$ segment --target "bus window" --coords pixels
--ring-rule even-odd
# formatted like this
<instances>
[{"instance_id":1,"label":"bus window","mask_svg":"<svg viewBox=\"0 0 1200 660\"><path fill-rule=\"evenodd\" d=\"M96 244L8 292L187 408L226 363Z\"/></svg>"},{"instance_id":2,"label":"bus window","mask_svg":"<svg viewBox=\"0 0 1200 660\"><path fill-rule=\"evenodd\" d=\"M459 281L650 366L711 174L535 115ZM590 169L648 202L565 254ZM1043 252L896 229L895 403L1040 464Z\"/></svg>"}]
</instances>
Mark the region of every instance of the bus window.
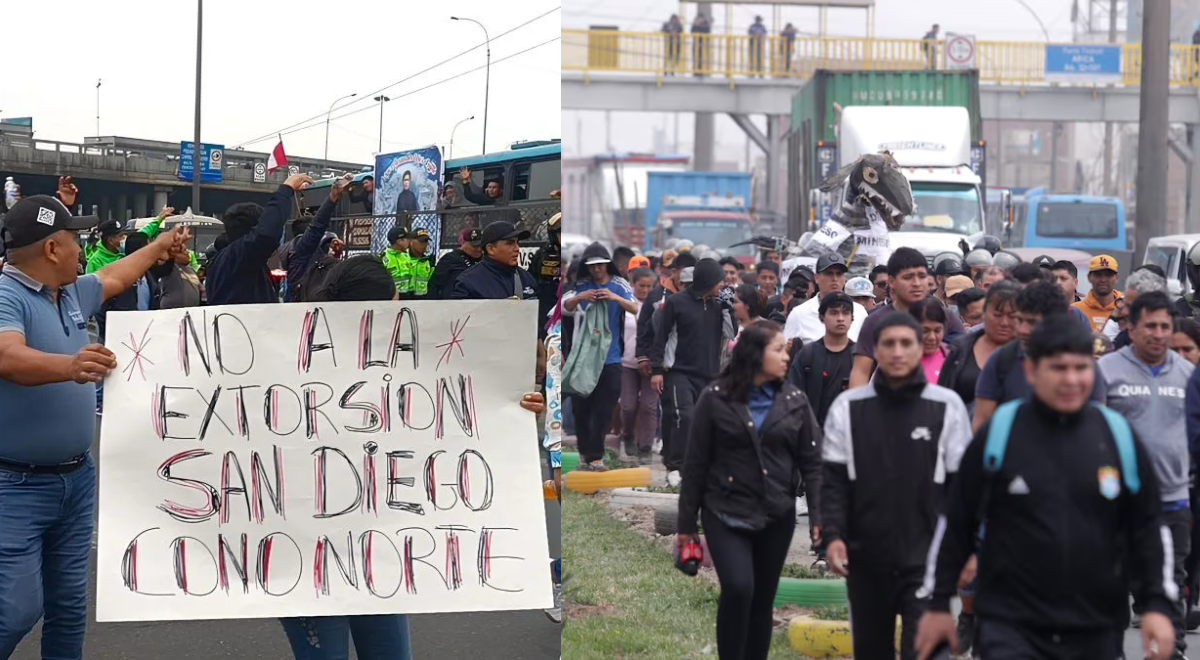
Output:
<instances>
[{"instance_id":1,"label":"bus window","mask_svg":"<svg viewBox=\"0 0 1200 660\"><path fill-rule=\"evenodd\" d=\"M1118 210L1116 205L1109 203L1040 203L1036 205L1036 235L1043 237L1062 238L1080 238L1095 239L1116 238L1118 234Z\"/></svg>"},{"instance_id":2,"label":"bus window","mask_svg":"<svg viewBox=\"0 0 1200 660\"><path fill-rule=\"evenodd\" d=\"M479 199L483 198L486 182L496 179L503 180L504 169L503 165L478 168L470 167L470 181L473 195L469 196L459 177L459 172L456 170L452 172L448 171L447 174L450 181L457 181L458 203L462 206L470 206L477 205ZM474 201L471 196L475 197Z\"/></svg>"},{"instance_id":3,"label":"bus window","mask_svg":"<svg viewBox=\"0 0 1200 660\"><path fill-rule=\"evenodd\" d=\"M560 188L561 182L561 160L548 160L529 163L521 163L514 166L514 176L512 201L550 199L549 193Z\"/></svg>"}]
</instances>

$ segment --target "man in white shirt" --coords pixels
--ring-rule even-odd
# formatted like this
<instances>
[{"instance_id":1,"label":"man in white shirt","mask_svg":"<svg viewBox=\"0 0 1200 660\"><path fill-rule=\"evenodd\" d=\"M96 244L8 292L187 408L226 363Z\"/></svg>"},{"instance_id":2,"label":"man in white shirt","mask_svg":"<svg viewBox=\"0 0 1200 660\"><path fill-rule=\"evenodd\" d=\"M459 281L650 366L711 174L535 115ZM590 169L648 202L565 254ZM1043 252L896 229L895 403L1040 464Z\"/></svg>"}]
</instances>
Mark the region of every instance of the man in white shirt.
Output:
<instances>
[{"instance_id":1,"label":"man in white shirt","mask_svg":"<svg viewBox=\"0 0 1200 660\"><path fill-rule=\"evenodd\" d=\"M812 298L793 310L788 316L784 331L785 340L800 338L805 345L824 337L825 327L819 317L820 297L835 291L842 291L845 284L848 270L845 260L839 253L829 253L821 256L817 261L815 279L819 291ZM861 304L853 303L853 318L849 332L850 341L857 341L859 332L867 316L867 311Z\"/></svg>"}]
</instances>

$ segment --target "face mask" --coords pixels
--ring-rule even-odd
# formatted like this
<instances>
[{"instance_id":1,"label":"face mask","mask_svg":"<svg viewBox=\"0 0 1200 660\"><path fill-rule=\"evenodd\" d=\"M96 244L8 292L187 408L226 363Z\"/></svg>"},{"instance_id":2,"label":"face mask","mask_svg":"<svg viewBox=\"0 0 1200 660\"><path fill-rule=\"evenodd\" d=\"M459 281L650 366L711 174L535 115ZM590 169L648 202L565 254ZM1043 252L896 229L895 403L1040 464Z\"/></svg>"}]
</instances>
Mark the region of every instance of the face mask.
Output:
<instances>
[{"instance_id":1,"label":"face mask","mask_svg":"<svg viewBox=\"0 0 1200 660\"><path fill-rule=\"evenodd\" d=\"M950 311L957 314L958 312L958 306L956 305L950 305L949 308Z\"/></svg>"}]
</instances>

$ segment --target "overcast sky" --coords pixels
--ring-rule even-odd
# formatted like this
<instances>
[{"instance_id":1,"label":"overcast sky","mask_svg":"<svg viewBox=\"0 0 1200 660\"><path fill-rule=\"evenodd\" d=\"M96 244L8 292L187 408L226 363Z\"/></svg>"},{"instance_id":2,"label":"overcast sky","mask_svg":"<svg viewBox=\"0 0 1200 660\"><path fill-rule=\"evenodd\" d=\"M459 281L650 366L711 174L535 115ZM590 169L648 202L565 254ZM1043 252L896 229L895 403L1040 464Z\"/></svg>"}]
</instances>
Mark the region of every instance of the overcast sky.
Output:
<instances>
[{"instance_id":1,"label":"overcast sky","mask_svg":"<svg viewBox=\"0 0 1200 660\"><path fill-rule=\"evenodd\" d=\"M500 59L559 36L562 16L558 10L501 38L501 33L559 6L558 0L524 0L518 3L461 0L451 3L381 0L334 2L311 0L208 0L204 3L203 140L232 147L325 112L338 96L360 94L342 113L371 105L367 110L332 122L329 137L330 158L371 163L379 138L379 108L371 99L381 89L485 41L483 30L473 23L449 20L452 14L481 21L493 37L488 149L499 151L515 140L560 137L559 43L554 41L504 62ZM0 85L0 117L33 116L36 138L74 142L96 134L96 82L100 78L100 134L172 141L193 139L196 0L59 0L51 13L39 2L4 2L4 47L11 71ZM384 106L384 152L449 141L456 121L475 115L455 132L455 157L481 152L485 71L463 73L486 62L482 47L382 93L395 99ZM288 153L320 157L325 137L323 119L316 127L283 135ZM268 152L276 143L273 137L246 147ZM444 79L450 80L425 91L413 91Z\"/></svg>"},{"instance_id":2,"label":"overcast sky","mask_svg":"<svg viewBox=\"0 0 1200 660\"><path fill-rule=\"evenodd\" d=\"M876 0L875 35L880 38L920 38L935 21L944 31L974 34L979 40L1045 41L1045 37L1036 17L1015 0ZM586 28L591 25L613 25L625 30L656 31L671 13L680 11L680 3L669 0L566 0L562 19L564 28ZM665 130L668 146L673 146L675 116L659 113L612 113L612 146L617 150L651 151L655 128ZM563 122L567 134L566 149L571 153L594 153L606 150L603 112L564 111ZM1073 36L1071 17L1072 0L1025 0L1045 26L1052 41L1071 41ZM745 134L726 116L717 117L718 161L743 160ZM828 20L828 35L862 37L867 34L864 10L830 8ZM819 25L816 7L783 7L781 20L793 22L802 35L816 35ZM773 11L769 5L733 5L733 33L745 34L755 15L761 15L771 28ZM682 150L690 153L692 115L680 114L680 134ZM714 4L714 33L726 32L726 5ZM686 4L688 25L695 14L695 4ZM1087 7L1087 0L1080 0L1081 7Z\"/></svg>"}]
</instances>

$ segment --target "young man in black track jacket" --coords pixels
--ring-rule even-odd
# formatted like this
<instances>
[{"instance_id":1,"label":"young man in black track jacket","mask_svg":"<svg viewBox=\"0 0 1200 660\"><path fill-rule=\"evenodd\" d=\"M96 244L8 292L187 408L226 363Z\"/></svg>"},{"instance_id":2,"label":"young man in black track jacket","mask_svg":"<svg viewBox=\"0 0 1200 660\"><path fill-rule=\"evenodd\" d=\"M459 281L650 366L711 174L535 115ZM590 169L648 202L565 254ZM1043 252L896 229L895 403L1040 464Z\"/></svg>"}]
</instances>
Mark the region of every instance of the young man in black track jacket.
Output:
<instances>
[{"instance_id":1,"label":"young man in black track jacket","mask_svg":"<svg viewBox=\"0 0 1200 660\"><path fill-rule=\"evenodd\" d=\"M952 390L926 382L921 364L921 327L908 313L893 313L876 325L871 337L860 336L860 341L872 341L879 371L872 382L841 394L830 409L825 424L821 502L822 531L829 569L846 577L853 642L856 660L894 660L895 619L902 616L901 659L914 658L914 637L925 604L916 597L922 582L925 562L948 477L956 471L970 437L970 424L964 404Z\"/></svg>"},{"instance_id":2,"label":"young man in black track jacket","mask_svg":"<svg viewBox=\"0 0 1200 660\"><path fill-rule=\"evenodd\" d=\"M942 641L955 646L955 628L949 607L968 557L978 551L978 582L974 607L978 624L975 650L985 659L1073 658L1103 660L1123 657L1123 636L1129 620L1129 594L1132 587L1145 608L1140 627L1148 659L1175 658L1175 634L1169 616L1180 593L1173 579L1172 537L1161 521L1162 509L1153 465L1140 440L1132 438L1138 485L1134 493L1122 465L1117 440L1101 409L1087 402L1096 376L1092 334L1072 317L1059 313L1048 318L1029 336L1023 368L1034 395L1018 406L998 467L985 471L985 446L994 417L980 429L964 454L929 553L922 595L931 595L929 611L921 621L917 644L924 658Z\"/></svg>"}]
</instances>

